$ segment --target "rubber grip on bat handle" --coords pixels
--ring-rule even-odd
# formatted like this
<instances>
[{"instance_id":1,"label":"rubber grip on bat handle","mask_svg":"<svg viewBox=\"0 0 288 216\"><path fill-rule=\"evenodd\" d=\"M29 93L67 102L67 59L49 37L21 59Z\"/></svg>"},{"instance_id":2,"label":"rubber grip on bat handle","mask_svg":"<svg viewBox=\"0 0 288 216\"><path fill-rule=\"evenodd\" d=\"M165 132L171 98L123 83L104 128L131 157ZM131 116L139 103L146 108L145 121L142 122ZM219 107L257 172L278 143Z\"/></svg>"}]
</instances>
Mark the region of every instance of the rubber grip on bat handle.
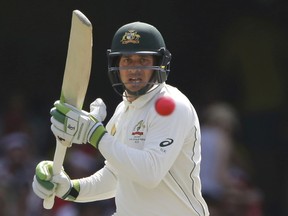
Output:
<instances>
[{"instance_id":1,"label":"rubber grip on bat handle","mask_svg":"<svg viewBox=\"0 0 288 216\"><path fill-rule=\"evenodd\" d=\"M53 164L53 175L59 174L61 171L62 166L64 161L65 156L67 147L61 144L59 140L57 138L56 140L56 147L54 155ZM54 203L55 194L54 192L51 196L44 199L43 203L43 207L46 209L50 209L53 207Z\"/></svg>"}]
</instances>

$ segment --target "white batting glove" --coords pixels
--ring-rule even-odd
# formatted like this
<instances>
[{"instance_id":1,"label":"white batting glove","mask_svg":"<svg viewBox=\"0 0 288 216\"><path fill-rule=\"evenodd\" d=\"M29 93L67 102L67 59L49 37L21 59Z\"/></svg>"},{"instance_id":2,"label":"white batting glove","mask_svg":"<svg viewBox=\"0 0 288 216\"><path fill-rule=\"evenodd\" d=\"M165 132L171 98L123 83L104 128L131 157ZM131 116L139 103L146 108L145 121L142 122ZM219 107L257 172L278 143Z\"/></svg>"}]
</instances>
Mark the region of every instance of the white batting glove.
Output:
<instances>
[{"instance_id":1,"label":"white batting glove","mask_svg":"<svg viewBox=\"0 0 288 216\"><path fill-rule=\"evenodd\" d=\"M69 176L66 173L62 167L60 174L54 175L52 169L53 165L53 161L41 161L36 167L35 174L33 180L32 187L34 192L39 198L44 199L45 199L51 196L55 193L56 196L62 199L72 201L76 199L79 193L80 187L79 182L80 181L76 180L71 181Z\"/></svg>"},{"instance_id":2,"label":"white batting glove","mask_svg":"<svg viewBox=\"0 0 288 216\"><path fill-rule=\"evenodd\" d=\"M84 144L89 143L97 148L99 142L105 133L107 132L102 123L98 121L98 120L88 113L82 110L80 110L66 103L61 103L59 100L54 103L55 107L51 109L51 129L54 134L64 146L70 147L73 144Z\"/></svg>"},{"instance_id":3,"label":"white batting glove","mask_svg":"<svg viewBox=\"0 0 288 216\"><path fill-rule=\"evenodd\" d=\"M101 122L103 122L105 119L107 115L106 106L102 99L101 98L97 98L95 101L90 104L90 115L91 115L96 119Z\"/></svg>"}]
</instances>

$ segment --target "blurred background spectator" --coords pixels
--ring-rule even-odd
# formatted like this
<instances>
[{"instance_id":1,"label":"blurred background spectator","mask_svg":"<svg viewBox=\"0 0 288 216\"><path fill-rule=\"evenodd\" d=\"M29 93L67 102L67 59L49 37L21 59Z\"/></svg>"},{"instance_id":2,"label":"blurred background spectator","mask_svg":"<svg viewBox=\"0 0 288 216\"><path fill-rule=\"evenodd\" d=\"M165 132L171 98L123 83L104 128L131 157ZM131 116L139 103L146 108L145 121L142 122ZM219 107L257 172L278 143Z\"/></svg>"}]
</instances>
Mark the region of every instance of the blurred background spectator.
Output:
<instances>
[{"instance_id":1,"label":"blurred background spectator","mask_svg":"<svg viewBox=\"0 0 288 216\"><path fill-rule=\"evenodd\" d=\"M257 216L263 216L262 211L262 205L263 199L261 191L252 183L250 178L252 165L249 156L241 139L241 127L237 111L230 104L223 102L213 102L203 109L201 115L201 137L202 148L201 152L202 156L200 175L202 182L202 192L204 197L207 202L211 216L246 216L250 215Z\"/></svg>"},{"instance_id":2,"label":"blurred background spectator","mask_svg":"<svg viewBox=\"0 0 288 216\"><path fill-rule=\"evenodd\" d=\"M20 132L14 132L3 137L0 141L1 152L5 153L0 159L0 204L1 206L0 211L0 215L7 216L20 216L37 215L39 212L39 200L35 197L31 187L31 179L33 178L35 167L37 163L34 158L30 151L32 146L30 137L26 133Z\"/></svg>"},{"instance_id":3,"label":"blurred background spectator","mask_svg":"<svg viewBox=\"0 0 288 216\"><path fill-rule=\"evenodd\" d=\"M205 108L201 114L201 140L202 146L201 153L202 157L200 175L202 183L202 192L205 199L206 200L210 210L211 216L219 216L223 214L221 211L222 207L222 203L225 191L232 186L233 180L230 171L233 165L232 160L236 145L234 135L236 129L239 123L235 113L229 105L222 103L214 103Z\"/></svg>"}]
</instances>

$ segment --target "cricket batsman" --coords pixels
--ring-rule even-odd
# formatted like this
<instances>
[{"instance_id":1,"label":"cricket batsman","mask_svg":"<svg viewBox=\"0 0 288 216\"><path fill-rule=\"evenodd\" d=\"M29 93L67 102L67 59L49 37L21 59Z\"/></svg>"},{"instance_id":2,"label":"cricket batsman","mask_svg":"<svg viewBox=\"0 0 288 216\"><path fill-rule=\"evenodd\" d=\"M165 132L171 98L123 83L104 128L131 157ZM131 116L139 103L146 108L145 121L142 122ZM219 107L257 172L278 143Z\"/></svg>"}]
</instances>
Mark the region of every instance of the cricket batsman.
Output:
<instances>
[{"instance_id":1,"label":"cricket batsman","mask_svg":"<svg viewBox=\"0 0 288 216\"><path fill-rule=\"evenodd\" d=\"M67 147L77 144L91 145L98 149L105 158L105 166L93 174L79 179L71 179L62 167L60 174L54 175L52 169L53 161L42 161L37 165L32 185L36 195L43 199L55 195L62 199L80 203L97 201L115 197L116 211L112 216L209 216L209 211L201 193L201 182L199 177L201 157L200 134L200 128L197 113L188 98L176 88L166 83L170 70L171 53L167 50L162 34L152 25L141 22L132 22L121 27L117 30L113 38L111 48L107 51L108 63L108 76L115 91L123 98L105 127L102 123L106 115L106 107L102 99L97 99L92 105L93 109L89 113L68 104L56 101L51 111L51 130L59 141ZM164 116L159 115L155 109L155 103L160 96L169 96L175 101L175 109L170 115Z\"/></svg>"}]
</instances>

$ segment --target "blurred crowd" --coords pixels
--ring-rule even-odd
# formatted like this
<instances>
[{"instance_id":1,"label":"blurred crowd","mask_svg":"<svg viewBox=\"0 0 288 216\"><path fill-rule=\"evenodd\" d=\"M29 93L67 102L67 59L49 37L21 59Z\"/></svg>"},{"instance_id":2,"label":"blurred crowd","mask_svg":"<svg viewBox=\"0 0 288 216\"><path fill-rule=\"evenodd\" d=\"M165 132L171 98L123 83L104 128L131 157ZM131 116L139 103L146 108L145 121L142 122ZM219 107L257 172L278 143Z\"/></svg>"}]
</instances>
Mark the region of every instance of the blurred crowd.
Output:
<instances>
[{"instance_id":1,"label":"blurred crowd","mask_svg":"<svg viewBox=\"0 0 288 216\"><path fill-rule=\"evenodd\" d=\"M50 131L50 127L45 118L31 114L27 109L25 100L21 95L17 95L8 102L6 108L1 115L0 127L1 131L0 140L0 212L0 216L93 216L111 216L115 208L113 199L109 200L83 204L67 202L56 197L53 208L49 210L44 209L42 201L34 193L32 189L32 181L36 165L43 160L53 160L54 151L56 144L53 135ZM84 177L90 175L103 166L104 160L97 150L87 145L88 146L75 146L67 150L64 165L65 171L69 174L72 179ZM49 111L47 115L49 118Z\"/></svg>"}]
</instances>

